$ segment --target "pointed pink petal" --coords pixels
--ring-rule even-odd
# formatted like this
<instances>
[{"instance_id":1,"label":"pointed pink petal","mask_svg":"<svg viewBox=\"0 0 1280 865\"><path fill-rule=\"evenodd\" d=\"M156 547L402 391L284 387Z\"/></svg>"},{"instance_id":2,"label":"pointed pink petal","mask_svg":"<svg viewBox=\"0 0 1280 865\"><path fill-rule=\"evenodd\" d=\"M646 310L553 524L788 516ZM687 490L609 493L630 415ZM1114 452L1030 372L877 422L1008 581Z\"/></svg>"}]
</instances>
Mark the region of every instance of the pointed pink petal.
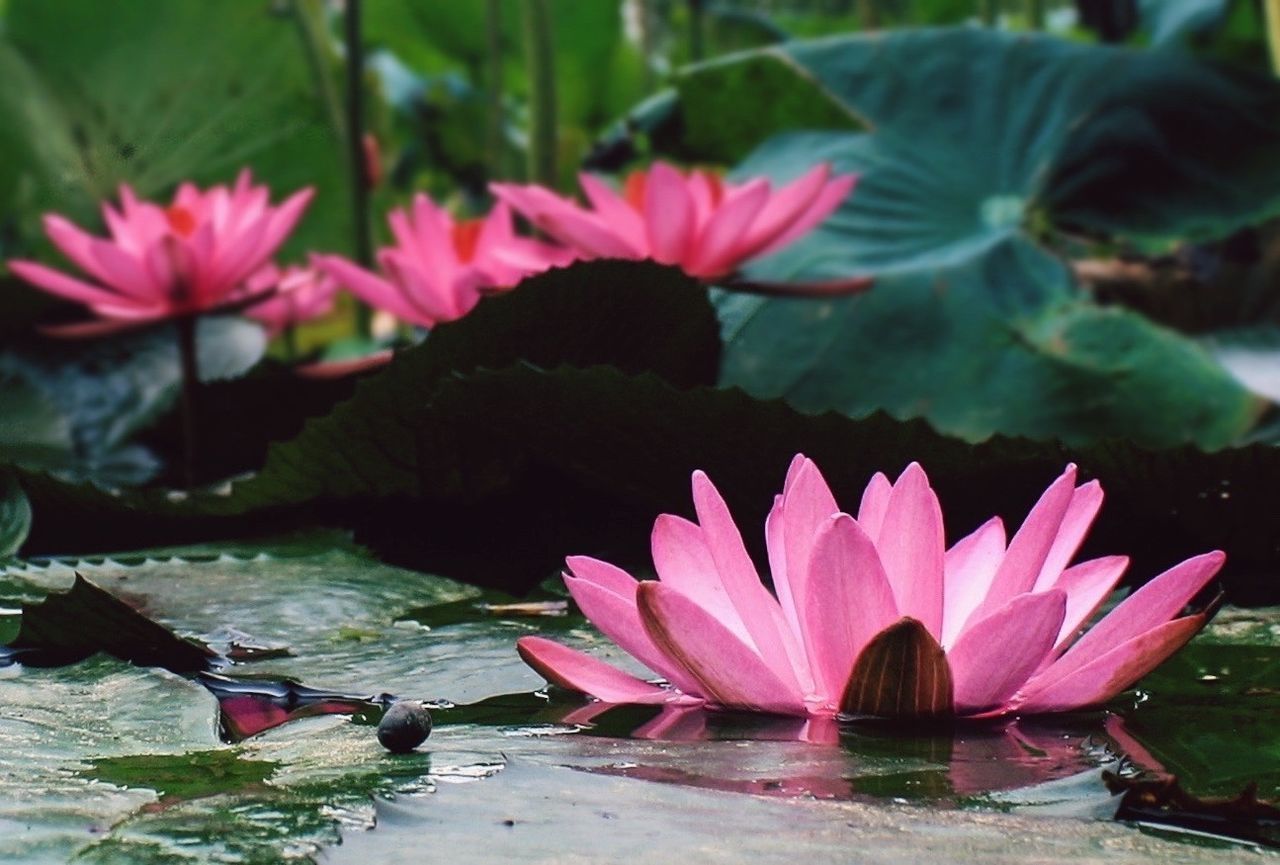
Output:
<instances>
[{"instance_id":1,"label":"pointed pink petal","mask_svg":"<svg viewBox=\"0 0 1280 865\"><path fill-rule=\"evenodd\" d=\"M961 714L980 712L1002 704L1026 683L1052 649L1061 628L1068 598L1065 592L1056 589L1047 592L1017 596L1000 610L966 629L946 656L952 672L956 711Z\"/></svg>"},{"instance_id":2,"label":"pointed pink petal","mask_svg":"<svg viewBox=\"0 0 1280 865\"><path fill-rule=\"evenodd\" d=\"M1022 525L1012 539L996 573L986 597L970 617L970 621L974 622L991 614L1016 596L1032 590L1054 543L1075 490L1076 467L1071 465L1048 487L1028 514Z\"/></svg>"},{"instance_id":3,"label":"pointed pink petal","mask_svg":"<svg viewBox=\"0 0 1280 865\"><path fill-rule=\"evenodd\" d=\"M1036 690L1028 689L1027 695L1015 708L1022 713L1045 713L1069 711L1090 707L1106 702L1136 683L1192 639L1206 623L1207 617L1201 613L1166 622L1124 642L1086 664Z\"/></svg>"},{"instance_id":4,"label":"pointed pink petal","mask_svg":"<svg viewBox=\"0 0 1280 865\"><path fill-rule=\"evenodd\" d=\"M691 275L709 279L732 272L743 257L743 239L747 228L757 216L769 195L768 181L758 179L736 190L724 200L712 215L698 237L688 263L688 271Z\"/></svg>"},{"instance_id":5,"label":"pointed pink petal","mask_svg":"<svg viewBox=\"0 0 1280 865\"><path fill-rule=\"evenodd\" d=\"M526 663L551 683L566 689L588 694L606 702L619 703L661 704L676 696L669 691L636 678L588 655L542 637L527 636L517 640L517 651Z\"/></svg>"},{"instance_id":6,"label":"pointed pink petal","mask_svg":"<svg viewBox=\"0 0 1280 865\"><path fill-rule=\"evenodd\" d=\"M892 485L883 473L878 472L873 475L863 493L857 517L858 522L873 541L878 540L892 491Z\"/></svg>"},{"instance_id":7,"label":"pointed pink petal","mask_svg":"<svg viewBox=\"0 0 1280 865\"><path fill-rule=\"evenodd\" d=\"M1028 693L1044 689L1090 664L1122 643L1164 624L1182 610L1190 600L1212 580L1226 559L1223 553L1216 551L1184 561L1158 576L1128 597L1086 633L1064 654L1029 683Z\"/></svg>"},{"instance_id":8,"label":"pointed pink petal","mask_svg":"<svg viewBox=\"0 0 1280 865\"><path fill-rule=\"evenodd\" d=\"M724 500L705 473L696 471L692 480L694 502L698 519L727 596L743 622L750 637L750 643L778 677L794 690L800 690L797 667L807 667L800 646L794 639L777 601L763 584L742 540L741 535Z\"/></svg>"},{"instance_id":9,"label":"pointed pink petal","mask_svg":"<svg viewBox=\"0 0 1280 865\"><path fill-rule=\"evenodd\" d=\"M46 214L42 220L46 234L58 249L78 267L98 281L110 284L112 280L108 277L108 273L99 263L93 252L93 244L103 242L92 236L58 214Z\"/></svg>"},{"instance_id":10,"label":"pointed pink petal","mask_svg":"<svg viewBox=\"0 0 1280 865\"><path fill-rule=\"evenodd\" d=\"M743 238L743 246L749 255L757 255L772 243L812 206L830 176L831 166L825 162L815 166L801 176L780 188L774 193L751 226L747 236Z\"/></svg>"},{"instance_id":11,"label":"pointed pink petal","mask_svg":"<svg viewBox=\"0 0 1280 865\"><path fill-rule=\"evenodd\" d=\"M827 483L814 462L798 454L789 469L772 537L769 541L771 570L778 599L796 640L803 641L805 630L802 613L807 603L809 569L808 562L818 531L840 510Z\"/></svg>"},{"instance_id":12,"label":"pointed pink petal","mask_svg":"<svg viewBox=\"0 0 1280 865\"><path fill-rule=\"evenodd\" d=\"M565 574L565 584L583 614L603 633L621 648L655 673L661 676L682 692L694 696L702 696L698 683L675 662L665 656L649 637L642 624L635 600L638 584L634 584L627 595L617 594L600 585Z\"/></svg>"},{"instance_id":13,"label":"pointed pink petal","mask_svg":"<svg viewBox=\"0 0 1280 865\"><path fill-rule=\"evenodd\" d=\"M635 254L630 245L611 228L595 216L574 209L545 214L535 221L538 226L565 244L575 248L585 255L595 257L632 259L642 257Z\"/></svg>"},{"instance_id":14,"label":"pointed pink petal","mask_svg":"<svg viewBox=\"0 0 1280 865\"><path fill-rule=\"evenodd\" d=\"M336 255L317 255L312 258L314 264L329 274L341 285L375 308L383 309L408 322L426 327L434 326L435 321L426 317L418 310L403 300L399 289L391 283Z\"/></svg>"},{"instance_id":15,"label":"pointed pink petal","mask_svg":"<svg viewBox=\"0 0 1280 865\"><path fill-rule=\"evenodd\" d=\"M1064 590L1068 597L1067 609L1062 628L1055 645L1055 651L1060 651L1075 638L1077 631L1085 625L1101 606L1120 580L1129 563L1128 556L1112 556L1087 561L1067 569L1052 587Z\"/></svg>"},{"instance_id":16,"label":"pointed pink petal","mask_svg":"<svg viewBox=\"0 0 1280 865\"><path fill-rule=\"evenodd\" d=\"M941 631L943 613L944 529L940 505L923 469L914 461L905 469L893 488L876 545L894 593L899 614L919 621L936 640Z\"/></svg>"},{"instance_id":17,"label":"pointed pink petal","mask_svg":"<svg viewBox=\"0 0 1280 865\"><path fill-rule=\"evenodd\" d=\"M21 260L10 260L8 265L12 273L31 284L62 297L85 304L118 304L127 303L127 299L116 293L69 276L37 262Z\"/></svg>"},{"instance_id":18,"label":"pointed pink petal","mask_svg":"<svg viewBox=\"0 0 1280 865\"><path fill-rule=\"evenodd\" d=\"M656 162L650 168L646 178L644 198L644 216L651 257L660 263L678 265L684 264L697 232L693 202L684 178L677 169L663 162Z\"/></svg>"},{"instance_id":19,"label":"pointed pink petal","mask_svg":"<svg viewBox=\"0 0 1280 865\"><path fill-rule=\"evenodd\" d=\"M702 528L696 524L674 515L664 514L656 518L651 536L651 550L656 572L663 583L676 589L702 607L744 642L751 642L750 634L727 594Z\"/></svg>"},{"instance_id":20,"label":"pointed pink petal","mask_svg":"<svg viewBox=\"0 0 1280 865\"><path fill-rule=\"evenodd\" d=\"M986 595L1005 552L1006 538L1003 521L995 516L969 535L959 541L946 552L944 563L944 617L941 643L946 647L952 646L970 616Z\"/></svg>"},{"instance_id":21,"label":"pointed pink petal","mask_svg":"<svg viewBox=\"0 0 1280 865\"><path fill-rule=\"evenodd\" d=\"M172 287L169 283L156 281L140 261L114 244L93 240L90 247L90 253L95 257L104 282L123 293L142 301L154 302L170 295Z\"/></svg>"},{"instance_id":22,"label":"pointed pink petal","mask_svg":"<svg viewBox=\"0 0 1280 865\"><path fill-rule=\"evenodd\" d=\"M598 586L620 596L633 598L638 581L623 569L601 560L586 556L571 556L566 558L566 564L573 577Z\"/></svg>"},{"instance_id":23,"label":"pointed pink petal","mask_svg":"<svg viewBox=\"0 0 1280 865\"><path fill-rule=\"evenodd\" d=\"M580 184L593 208L614 231L619 239L631 249L632 257L643 257L647 254L648 246L644 223L639 213L604 182L587 173L580 173L579 178Z\"/></svg>"},{"instance_id":24,"label":"pointed pink petal","mask_svg":"<svg viewBox=\"0 0 1280 865\"><path fill-rule=\"evenodd\" d=\"M807 650L819 688L828 703L838 704L858 654L874 636L899 618L892 591L875 546L851 516L839 514L828 518L818 533L808 565L806 604L803 614Z\"/></svg>"},{"instance_id":25,"label":"pointed pink petal","mask_svg":"<svg viewBox=\"0 0 1280 865\"><path fill-rule=\"evenodd\" d=\"M758 252L759 256L767 255L785 247L821 224L840 206L853 190L858 178L852 174L831 179L823 188L804 213L794 221L779 235Z\"/></svg>"},{"instance_id":26,"label":"pointed pink petal","mask_svg":"<svg viewBox=\"0 0 1280 865\"><path fill-rule=\"evenodd\" d=\"M1103 502L1103 491L1099 482L1092 481L1075 489L1059 530L1035 584L1035 590L1040 591L1052 586L1067 567L1078 551L1094 521Z\"/></svg>"},{"instance_id":27,"label":"pointed pink petal","mask_svg":"<svg viewBox=\"0 0 1280 865\"><path fill-rule=\"evenodd\" d=\"M795 689L784 684L755 651L722 625L720 621L678 591L659 582L643 582L637 592L637 603L646 631L663 653L677 662L702 685L701 692L710 701L724 707L782 714L804 714L806 710L802 697Z\"/></svg>"}]
</instances>

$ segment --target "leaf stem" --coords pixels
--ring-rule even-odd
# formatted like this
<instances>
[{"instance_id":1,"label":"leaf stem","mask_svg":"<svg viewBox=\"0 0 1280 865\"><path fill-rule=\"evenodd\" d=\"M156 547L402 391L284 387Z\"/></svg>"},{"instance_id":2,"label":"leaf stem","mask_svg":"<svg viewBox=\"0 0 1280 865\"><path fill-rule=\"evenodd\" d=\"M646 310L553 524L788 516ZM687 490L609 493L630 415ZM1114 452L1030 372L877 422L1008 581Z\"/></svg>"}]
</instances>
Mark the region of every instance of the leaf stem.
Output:
<instances>
[{"instance_id":1,"label":"leaf stem","mask_svg":"<svg viewBox=\"0 0 1280 865\"><path fill-rule=\"evenodd\" d=\"M704 59L705 55L705 0L688 0L688 7L690 19L689 39L690 62L697 63ZM650 61L647 53L644 61ZM644 8L641 3L642 15Z\"/></svg>"},{"instance_id":2,"label":"leaf stem","mask_svg":"<svg viewBox=\"0 0 1280 865\"><path fill-rule=\"evenodd\" d=\"M487 159L490 179L497 180L506 179L504 90L503 86L504 68L503 43L501 24L501 0L487 0L485 24L486 28L487 93L488 109L486 136Z\"/></svg>"},{"instance_id":3,"label":"leaf stem","mask_svg":"<svg viewBox=\"0 0 1280 865\"><path fill-rule=\"evenodd\" d=\"M196 416L199 381L197 342L198 315L185 315L176 320L178 349L181 374L181 403L180 407L183 445L182 466L182 480L185 487L194 486L197 427Z\"/></svg>"},{"instance_id":4,"label":"leaf stem","mask_svg":"<svg viewBox=\"0 0 1280 865\"><path fill-rule=\"evenodd\" d=\"M524 29L528 79L530 83L530 110L531 126L529 138L528 163L529 181L552 188L556 188L558 177L556 162L557 129L554 57L549 4L548 0L524 0Z\"/></svg>"},{"instance_id":5,"label":"leaf stem","mask_svg":"<svg viewBox=\"0 0 1280 865\"><path fill-rule=\"evenodd\" d=\"M369 206L369 182L364 147L364 57L361 30L361 0L346 0L344 28L346 79L346 130L351 190L351 200L356 260L363 268L372 269L373 263L371 226ZM358 332L367 339L371 336L372 312L365 304L359 304L356 309Z\"/></svg>"}]
</instances>

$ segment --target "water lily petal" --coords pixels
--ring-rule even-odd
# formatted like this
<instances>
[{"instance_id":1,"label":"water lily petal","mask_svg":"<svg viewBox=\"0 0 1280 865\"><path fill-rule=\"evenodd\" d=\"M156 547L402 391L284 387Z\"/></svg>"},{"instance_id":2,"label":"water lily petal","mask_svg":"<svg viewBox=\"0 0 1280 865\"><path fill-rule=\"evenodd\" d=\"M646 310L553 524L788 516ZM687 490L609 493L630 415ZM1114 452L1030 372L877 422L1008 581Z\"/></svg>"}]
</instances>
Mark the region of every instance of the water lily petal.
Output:
<instances>
[{"instance_id":1,"label":"water lily petal","mask_svg":"<svg viewBox=\"0 0 1280 865\"><path fill-rule=\"evenodd\" d=\"M1124 642L1065 675L1038 688L1029 685L1024 697L1016 703L1017 711L1025 713L1044 713L1068 711L1099 705L1113 698L1145 676L1194 637L1206 623L1208 616L1196 614L1166 622Z\"/></svg>"},{"instance_id":2,"label":"water lily petal","mask_svg":"<svg viewBox=\"0 0 1280 865\"><path fill-rule=\"evenodd\" d=\"M834 178L827 182L818 194L809 204L807 209L771 241L764 245L757 254L762 256L780 250L816 227L828 218L852 192L858 180L857 176L847 175Z\"/></svg>"},{"instance_id":3,"label":"water lily petal","mask_svg":"<svg viewBox=\"0 0 1280 865\"><path fill-rule=\"evenodd\" d=\"M527 664L550 682L563 688L591 695L605 702L651 704L665 703L678 696L665 689L643 681L591 656L542 637L528 636L517 640L517 651Z\"/></svg>"},{"instance_id":4,"label":"water lily petal","mask_svg":"<svg viewBox=\"0 0 1280 865\"><path fill-rule=\"evenodd\" d=\"M1051 587L1063 572L1077 552L1100 510L1104 497L1100 483L1095 480L1078 487L1074 491L1058 532L1035 584L1035 590L1039 591Z\"/></svg>"},{"instance_id":5,"label":"water lily petal","mask_svg":"<svg viewBox=\"0 0 1280 865\"><path fill-rule=\"evenodd\" d=\"M972 533L959 541L946 552L944 560L944 617L941 643L945 647L952 646L972 613L986 595L1006 550L1006 535L1002 519L994 516Z\"/></svg>"},{"instance_id":6,"label":"water lily petal","mask_svg":"<svg viewBox=\"0 0 1280 865\"><path fill-rule=\"evenodd\" d=\"M1043 493L1011 540L986 596L970 617L969 622L976 622L1004 606L1011 599L1032 589L1054 544L1075 490L1076 466L1070 465Z\"/></svg>"},{"instance_id":7,"label":"water lily petal","mask_svg":"<svg viewBox=\"0 0 1280 865\"><path fill-rule=\"evenodd\" d=\"M650 168L646 178L644 197L644 218L649 245L649 255L662 264L684 264L696 236L697 227L695 222L694 205L684 178L676 168L663 162L656 162Z\"/></svg>"},{"instance_id":8,"label":"water lily petal","mask_svg":"<svg viewBox=\"0 0 1280 865\"><path fill-rule=\"evenodd\" d=\"M744 642L752 643L750 634L727 594L716 564L701 527L695 523L673 515L665 514L656 518L651 537L651 547L655 570L663 583L677 589L701 606Z\"/></svg>"},{"instance_id":9,"label":"water lily petal","mask_svg":"<svg viewBox=\"0 0 1280 865\"><path fill-rule=\"evenodd\" d=\"M806 629L802 614L807 602L809 571L808 563L818 531L840 510L829 487L813 460L797 455L789 469L779 512L772 534L767 533L774 586L781 607L798 644L803 645L803 635Z\"/></svg>"},{"instance_id":10,"label":"water lily petal","mask_svg":"<svg viewBox=\"0 0 1280 865\"><path fill-rule=\"evenodd\" d=\"M731 273L745 257L742 242L746 229L757 216L769 196L769 183L763 179L756 179L735 190L714 211L698 237L696 245L688 262L687 270L692 275L708 279Z\"/></svg>"},{"instance_id":11,"label":"water lily petal","mask_svg":"<svg viewBox=\"0 0 1280 865\"><path fill-rule=\"evenodd\" d=\"M878 540L887 510L893 486L884 473L878 472L873 475L864 491L857 516L857 520L864 530L873 541Z\"/></svg>"},{"instance_id":12,"label":"water lily petal","mask_svg":"<svg viewBox=\"0 0 1280 865\"><path fill-rule=\"evenodd\" d=\"M852 517L845 513L829 517L817 534L808 566L806 605L803 611L805 645L815 678L826 699L834 702L840 698L858 655L871 639L899 618L892 589L874 544Z\"/></svg>"},{"instance_id":13,"label":"water lily petal","mask_svg":"<svg viewBox=\"0 0 1280 865\"><path fill-rule=\"evenodd\" d=\"M1183 609L1189 601L1212 580L1225 560L1224 553L1216 551L1186 560L1151 580L1127 598L1085 634L1060 658L1039 675L1029 686L1042 689L1089 664L1121 643L1165 623Z\"/></svg>"},{"instance_id":14,"label":"water lily petal","mask_svg":"<svg viewBox=\"0 0 1280 865\"><path fill-rule=\"evenodd\" d=\"M906 468L893 487L876 545L894 592L899 613L920 621L936 639L940 635L943 616L943 578L945 545L942 513L938 500L919 464L913 462Z\"/></svg>"},{"instance_id":15,"label":"water lily petal","mask_svg":"<svg viewBox=\"0 0 1280 865\"><path fill-rule=\"evenodd\" d=\"M1002 704L1024 685L1051 651L1060 631L1067 608L1067 594L1059 588L1042 593L1019 595L993 614L967 628L947 655L953 679L955 709L960 714L981 712Z\"/></svg>"},{"instance_id":16,"label":"water lily petal","mask_svg":"<svg viewBox=\"0 0 1280 865\"><path fill-rule=\"evenodd\" d=\"M1068 597L1067 609L1059 636L1055 644L1055 652L1061 652L1074 638L1078 630L1085 625L1101 606L1120 580L1129 563L1128 556L1110 556L1083 562L1064 571L1053 587L1064 590Z\"/></svg>"},{"instance_id":17,"label":"water lily petal","mask_svg":"<svg viewBox=\"0 0 1280 865\"><path fill-rule=\"evenodd\" d=\"M34 261L18 260L11 260L7 263L11 271L22 279L52 293L71 300L88 304L120 304L127 301L121 295L72 277Z\"/></svg>"},{"instance_id":18,"label":"water lily petal","mask_svg":"<svg viewBox=\"0 0 1280 865\"><path fill-rule=\"evenodd\" d=\"M599 179L587 173L579 173L579 182L593 208L613 230L619 239L629 247L631 253L630 257L641 258L647 254L648 241L643 220L639 212L613 190L610 186Z\"/></svg>"},{"instance_id":19,"label":"water lily petal","mask_svg":"<svg viewBox=\"0 0 1280 865\"><path fill-rule=\"evenodd\" d=\"M702 685L701 692L709 701L725 707L781 714L803 714L806 710L802 696L794 687L784 684L757 653L725 627L720 621L677 590L657 582L642 582L637 592L637 603L644 626L652 640L667 656L675 660Z\"/></svg>"},{"instance_id":20,"label":"water lily petal","mask_svg":"<svg viewBox=\"0 0 1280 865\"><path fill-rule=\"evenodd\" d=\"M740 617L750 637L751 644L780 679L798 690L801 684L796 667L808 667L802 652L786 623L778 602L763 584L742 540L741 535L724 500L704 472L694 472L692 483L695 508L703 534L728 598Z\"/></svg>"}]
</instances>

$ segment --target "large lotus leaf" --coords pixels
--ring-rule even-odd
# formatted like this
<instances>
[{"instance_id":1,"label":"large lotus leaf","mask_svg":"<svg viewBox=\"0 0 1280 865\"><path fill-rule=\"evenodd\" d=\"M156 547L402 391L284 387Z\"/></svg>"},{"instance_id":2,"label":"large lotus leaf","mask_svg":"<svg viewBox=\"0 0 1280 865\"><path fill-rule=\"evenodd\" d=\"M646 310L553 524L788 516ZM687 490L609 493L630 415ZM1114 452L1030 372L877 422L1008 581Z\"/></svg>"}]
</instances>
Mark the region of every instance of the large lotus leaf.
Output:
<instances>
[{"instance_id":1,"label":"large lotus leaf","mask_svg":"<svg viewBox=\"0 0 1280 865\"><path fill-rule=\"evenodd\" d=\"M787 119L793 130L802 118L814 129L848 128L855 120L871 129L871 140L833 136L814 150L814 139L802 136L773 141L740 171L783 179L824 158L864 172L863 183L824 228L799 244L806 249L838 244L847 270L885 272L969 261L1006 236L1040 237L1050 227L1069 226L1137 235L1220 236L1280 210L1280 191L1280 84L1214 68L1178 51L1137 51L972 27L832 37L773 46L693 69L680 84L687 141L705 144L708 158L734 159L779 129L769 118L779 109L767 98L761 108L754 92L762 80L803 108ZM718 130L732 130L732 147L716 143Z\"/></svg>"},{"instance_id":2,"label":"large lotus leaf","mask_svg":"<svg viewBox=\"0 0 1280 865\"><path fill-rule=\"evenodd\" d=\"M721 381L762 397L783 397L803 411L837 410L857 417L881 408L899 417L923 417L944 432L977 441L997 432L1078 443L1109 437L1124 437L1151 447L1193 442L1210 448L1226 446L1250 427L1261 408L1204 350L1190 340L1121 308L1105 308L1072 297L1065 267L1022 241L1014 238L967 267L882 278L862 297L818 301L723 294L718 301L726 341ZM801 266L792 252L784 263Z\"/></svg>"},{"instance_id":3,"label":"large lotus leaf","mask_svg":"<svg viewBox=\"0 0 1280 865\"><path fill-rule=\"evenodd\" d=\"M291 248L300 251L310 246L345 247L349 233L340 133L335 127L341 107L320 99L316 76L332 70L311 68L291 3L221 3L216 0L182 0L160 3L123 3L74 0L53 4L37 0L14 0L8 4L0 50L0 67L6 82L0 106L0 208L53 209L86 221L97 219L96 202L114 195L119 182L128 182L144 197L165 195L179 181L226 182L247 165L280 197L307 184L317 185L318 195Z\"/></svg>"}]
</instances>

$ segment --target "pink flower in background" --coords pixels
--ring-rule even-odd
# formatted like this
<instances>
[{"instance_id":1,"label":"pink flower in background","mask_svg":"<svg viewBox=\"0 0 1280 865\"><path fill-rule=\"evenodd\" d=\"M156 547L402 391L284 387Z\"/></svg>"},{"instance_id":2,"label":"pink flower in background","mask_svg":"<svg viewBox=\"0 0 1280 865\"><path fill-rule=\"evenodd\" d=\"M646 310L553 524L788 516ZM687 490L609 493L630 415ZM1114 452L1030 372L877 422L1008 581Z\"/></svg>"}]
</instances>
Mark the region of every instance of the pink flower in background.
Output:
<instances>
[{"instance_id":1,"label":"pink flower in background","mask_svg":"<svg viewBox=\"0 0 1280 865\"><path fill-rule=\"evenodd\" d=\"M946 550L941 508L923 470L913 462L894 483L878 473L867 487L856 517L841 511L813 461L797 455L766 523L766 540L776 597L761 581L724 502L704 473L692 476L697 523L666 514L656 520L651 541L658 581L638 582L618 568L587 556L568 558L567 587L584 614L613 641L669 684L652 684L548 639L527 636L517 643L522 658L552 683L614 703L670 703L793 715L856 715L890 717L984 716L1067 711L1104 703L1144 676L1194 636L1208 619L1208 613L1179 614L1216 574L1225 557L1217 551L1186 560L1147 583L1081 636L1079 632L1111 593L1129 562L1122 556L1106 557L1069 565L1103 502L1097 481L1077 486L1074 465L1049 486L1010 541L996 517Z\"/></svg>"},{"instance_id":2,"label":"pink flower in background","mask_svg":"<svg viewBox=\"0 0 1280 865\"><path fill-rule=\"evenodd\" d=\"M655 259L658 263L677 265L692 276L709 281L731 276L748 260L777 251L816 227L852 192L857 178L851 175L832 177L830 165L821 164L775 192L767 179L759 178L733 185L706 171L693 170L685 174L665 162L655 162L648 171L630 174L620 195L603 181L585 173L579 179L590 206L585 208L542 187L494 183L490 189L547 235L575 249L583 258Z\"/></svg>"},{"instance_id":3,"label":"pink flower in background","mask_svg":"<svg viewBox=\"0 0 1280 865\"><path fill-rule=\"evenodd\" d=\"M273 292L267 300L254 304L245 311L247 316L263 323L270 334L275 335L291 326L329 314L334 308L338 289L335 280L330 275L315 268L292 265L282 270L274 264L268 264L249 279L246 284L250 294Z\"/></svg>"},{"instance_id":4,"label":"pink flower in background","mask_svg":"<svg viewBox=\"0 0 1280 865\"><path fill-rule=\"evenodd\" d=\"M188 182L181 185L169 207L138 200L130 186L121 185L119 210L104 202L103 213L111 238L104 239L90 235L58 214L47 214L43 220L49 238L86 276L72 276L34 261L13 260L8 265L17 276L55 295L85 304L101 318L138 323L204 312L251 298L246 281L270 259L293 229L314 194L311 188L300 190L278 206L270 205L268 188L253 184L249 170L243 170L233 187L215 186L203 192Z\"/></svg>"},{"instance_id":5,"label":"pink flower in background","mask_svg":"<svg viewBox=\"0 0 1280 865\"><path fill-rule=\"evenodd\" d=\"M417 194L410 209L395 209L387 216L396 244L379 250L377 256L382 275L373 274L337 255L315 255L314 263L370 305L389 312L405 321L428 328L438 323L457 319L469 312L486 292L512 288L528 275L571 262L572 254L547 244L515 235L511 211L501 202L483 219L458 221L424 194Z\"/></svg>"}]
</instances>

